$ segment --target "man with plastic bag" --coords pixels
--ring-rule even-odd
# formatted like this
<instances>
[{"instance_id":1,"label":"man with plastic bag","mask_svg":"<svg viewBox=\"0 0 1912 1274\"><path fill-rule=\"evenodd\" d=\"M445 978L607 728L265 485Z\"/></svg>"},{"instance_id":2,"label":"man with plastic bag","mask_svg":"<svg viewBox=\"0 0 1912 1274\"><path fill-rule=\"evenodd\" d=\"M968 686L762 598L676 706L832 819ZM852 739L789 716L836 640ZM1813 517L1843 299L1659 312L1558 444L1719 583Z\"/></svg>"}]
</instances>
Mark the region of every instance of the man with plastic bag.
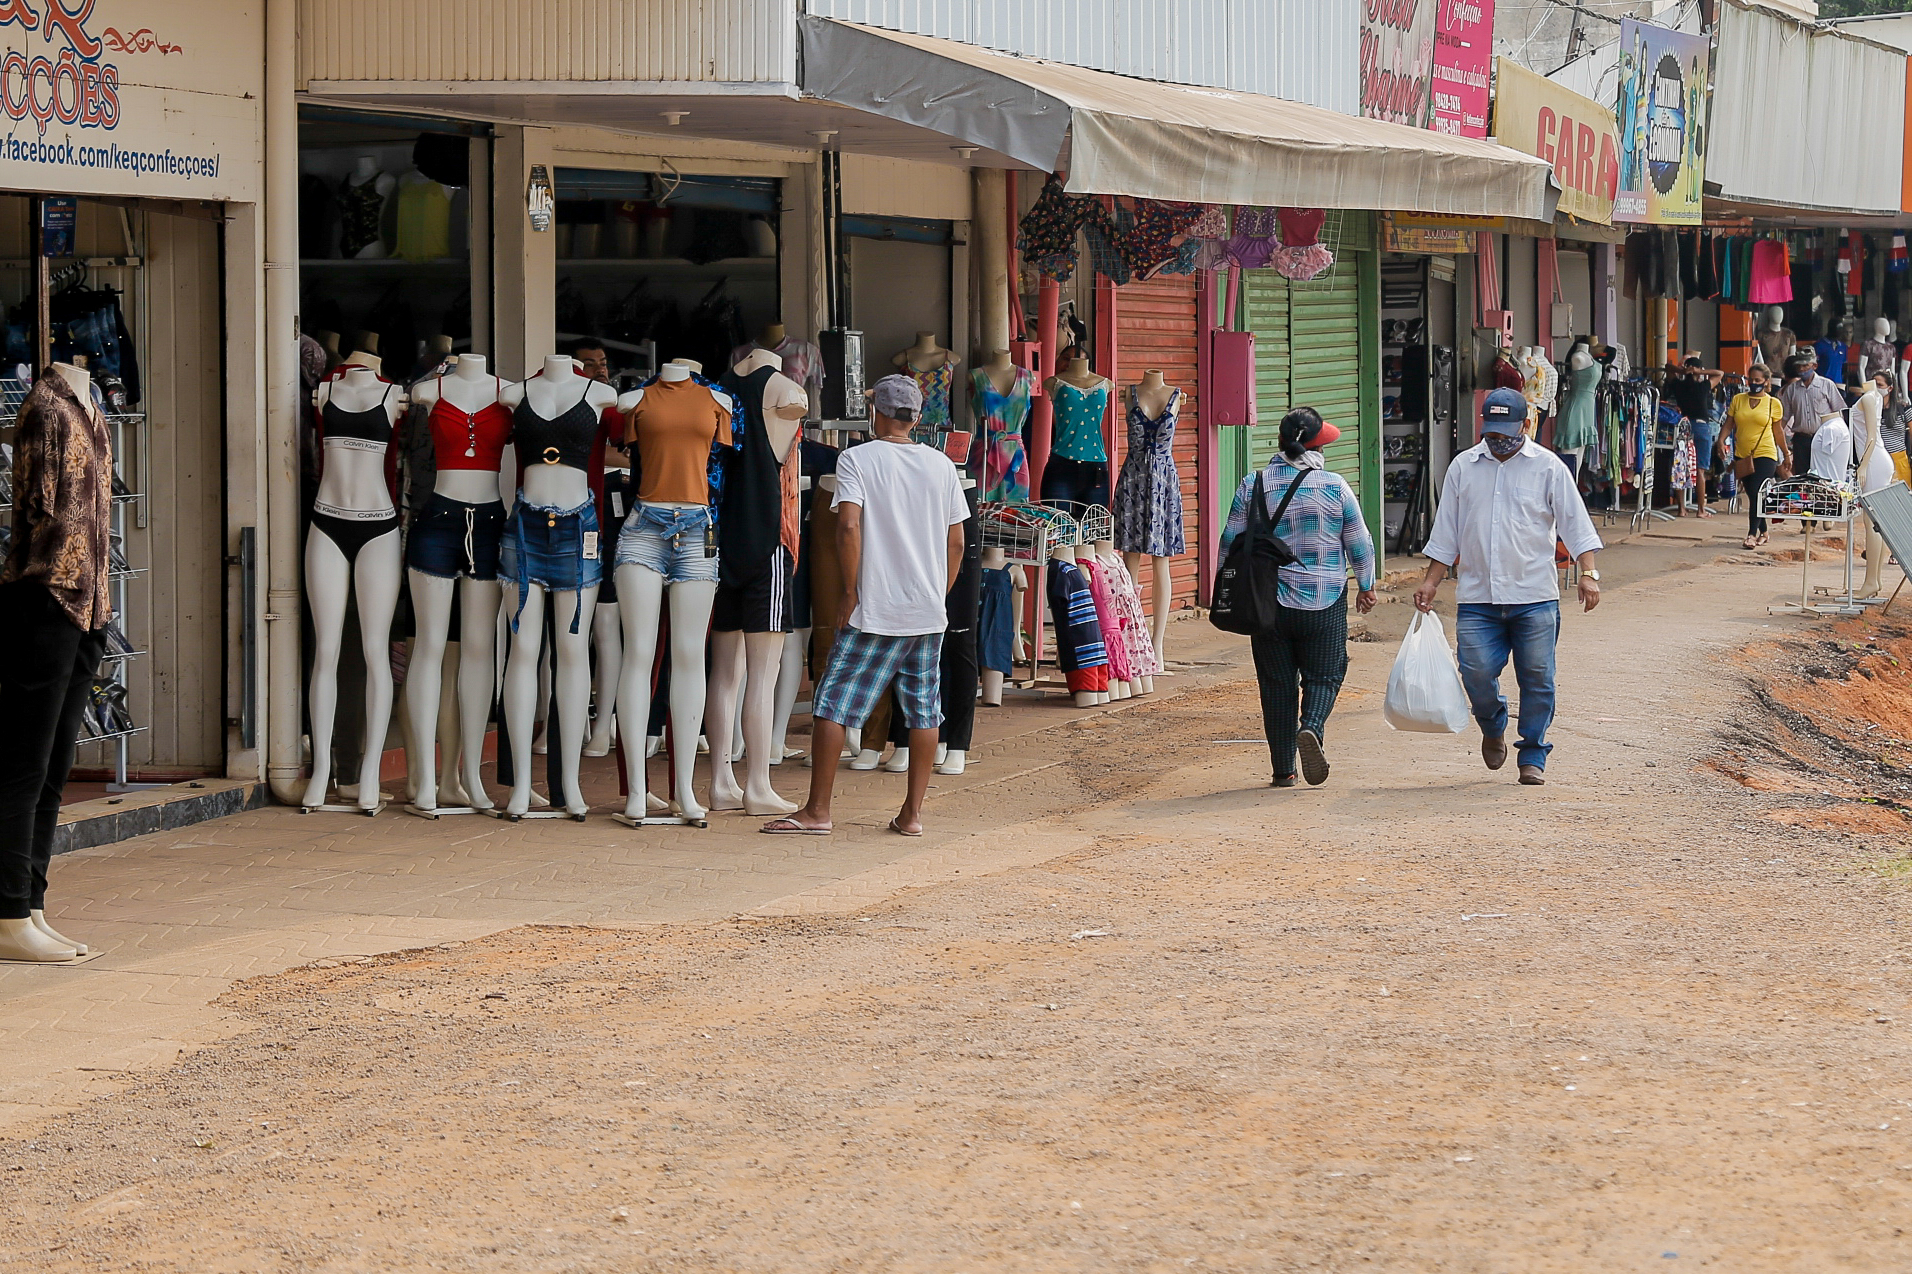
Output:
<instances>
[{"instance_id":1,"label":"man with plastic bag","mask_svg":"<svg viewBox=\"0 0 1912 1274\"><path fill-rule=\"evenodd\" d=\"M1500 677L1511 656L1520 690L1518 767L1520 783L1540 786L1551 747L1545 737L1555 711L1555 650L1560 624L1559 586L1555 556L1556 539L1562 540L1581 568L1578 598L1588 612L1601 600L1594 554L1603 546L1567 467L1557 456L1523 435L1528 406L1520 392L1499 388L1487 395L1482 411L1480 443L1456 457L1449 468L1432 532L1423 550L1430 563L1413 599L1420 612L1431 611L1442 579L1456 574L1456 633L1460 674L1475 718L1483 730L1482 756L1489 769L1501 769L1507 757L1508 704L1500 690Z\"/></svg>"}]
</instances>

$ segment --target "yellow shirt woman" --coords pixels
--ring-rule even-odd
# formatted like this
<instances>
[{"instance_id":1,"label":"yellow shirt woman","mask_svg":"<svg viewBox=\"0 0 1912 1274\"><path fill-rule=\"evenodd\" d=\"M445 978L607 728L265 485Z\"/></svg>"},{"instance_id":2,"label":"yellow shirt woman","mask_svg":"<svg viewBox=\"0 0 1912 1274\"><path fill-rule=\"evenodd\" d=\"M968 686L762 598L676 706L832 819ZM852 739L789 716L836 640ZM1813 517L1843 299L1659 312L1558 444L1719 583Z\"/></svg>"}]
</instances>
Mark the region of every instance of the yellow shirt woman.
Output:
<instances>
[{"instance_id":1,"label":"yellow shirt woman","mask_svg":"<svg viewBox=\"0 0 1912 1274\"><path fill-rule=\"evenodd\" d=\"M1735 458L1778 459L1779 453L1775 438L1775 432L1784 411L1776 396L1769 393L1757 397L1743 392L1734 396L1728 408L1728 420L1733 430Z\"/></svg>"}]
</instances>

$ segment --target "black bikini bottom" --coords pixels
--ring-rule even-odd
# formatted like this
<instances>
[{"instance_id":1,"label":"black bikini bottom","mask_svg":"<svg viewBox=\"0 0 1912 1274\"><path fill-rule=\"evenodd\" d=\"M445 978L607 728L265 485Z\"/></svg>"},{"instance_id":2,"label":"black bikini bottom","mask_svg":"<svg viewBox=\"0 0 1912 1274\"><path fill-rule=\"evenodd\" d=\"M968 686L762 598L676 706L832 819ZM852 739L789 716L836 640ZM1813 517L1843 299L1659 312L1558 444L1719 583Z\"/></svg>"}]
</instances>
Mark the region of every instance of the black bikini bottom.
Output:
<instances>
[{"instance_id":1,"label":"black bikini bottom","mask_svg":"<svg viewBox=\"0 0 1912 1274\"><path fill-rule=\"evenodd\" d=\"M315 509L311 516L311 528L329 539L339 548L349 564L355 564L358 555L365 545L399 527L399 519L396 512L373 518L338 516Z\"/></svg>"}]
</instances>

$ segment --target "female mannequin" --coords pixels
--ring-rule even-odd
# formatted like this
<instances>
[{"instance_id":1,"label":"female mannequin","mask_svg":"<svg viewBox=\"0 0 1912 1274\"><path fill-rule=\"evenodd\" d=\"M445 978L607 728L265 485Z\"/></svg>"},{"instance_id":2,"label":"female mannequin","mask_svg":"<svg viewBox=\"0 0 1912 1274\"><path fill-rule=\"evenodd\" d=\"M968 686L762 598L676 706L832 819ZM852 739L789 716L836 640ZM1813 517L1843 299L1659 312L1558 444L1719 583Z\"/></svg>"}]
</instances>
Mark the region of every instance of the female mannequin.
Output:
<instances>
[{"instance_id":1,"label":"female mannequin","mask_svg":"<svg viewBox=\"0 0 1912 1274\"><path fill-rule=\"evenodd\" d=\"M724 385L731 397L743 406L746 433L726 479L720 524L719 589L713 604L710 695L705 720L711 755L711 807L718 810L742 809L750 815L787 814L799 808L772 790L769 769L780 758L774 739L779 671L787 637L795 628L791 606L799 532L797 439L808 402L800 386L782 374L779 356L760 348L736 364ZM732 738L740 689L744 692L742 727L749 762L745 786L740 788L734 775Z\"/></svg>"},{"instance_id":2,"label":"female mannequin","mask_svg":"<svg viewBox=\"0 0 1912 1274\"><path fill-rule=\"evenodd\" d=\"M981 499L991 502L1026 501L1029 497L1028 470L1025 449L1024 429L1030 412L1034 378L1027 370L1012 362L1008 350L995 350L985 364L972 373L972 407L984 433L984 476Z\"/></svg>"},{"instance_id":3,"label":"female mannequin","mask_svg":"<svg viewBox=\"0 0 1912 1274\"><path fill-rule=\"evenodd\" d=\"M382 236L383 216L386 202L397 187L397 179L390 174L380 172L376 156L365 155L357 158L354 169L342 184L339 199L342 219L341 252L343 257L359 259L380 259L389 255Z\"/></svg>"},{"instance_id":4,"label":"female mannequin","mask_svg":"<svg viewBox=\"0 0 1912 1274\"><path fill-rule=\"evenodd\" d=\"M511 385L489 374L483 355L461 355L449 375L420 381L412 390L413 401L427 408L437 467L432 497L414 516L406 557L418 632L406 683L406 702L418 749L414 811L429 812L438 809L435 755L442 689L441 677L455 594L459 603L460 641L457 680L457 731L444 737L446 770L456 760L471 809L492 808L481 781L482 746L492 702L495 632L501 594L498 569L505 517L501 454L512 431L512 415L499 398Z\"/></svg>"},{"instance_id":5,"label":"female mannequin","mask_svg":"<svg viewBox=\"0 0 1912 1274\"><path fill-rule=\"evenodd\" d=\"M1903 390L1903 383L1899 375L1899 363L1895 347L1892 343L1892 323L1888 318L1880 317L1873 320L1872 337L1860 346L1858 352L1858 378L1861 385L1869 385L1873 373L1884 370L1893 373L1894 389Z\"/></svg>"},{"instance_id":6,"label":"female mannequin","mask_svg":"<svg viewBox=\"0 0 1912 1274\"><path fill-rule=\"evenodd\" d=\"M1855 483L1863 494L1871 494L1892 485L1897 479L1893 464L1887 452L1881 432L1884 413L1889 409L1896 392L1894 372L1888 368L1874 369L1869 385L1851 413L1853 424L1853 451L1857 458ZM1881 590L1880 575L1887 554L1883 537L1868 516L1865 521L1868 533L1865 552L1866 570L1863 588L1859 596L1869 598L1878 596Z\"/></svg>"},{"instance_id":7,"label":"female mannequin","mask_svg":"<svg viewBox=\"0 0 1912 1274\"><path fill-rule=\"evenodd\" d=\"M1024 657L1019 618L1027 585L1022 568L1008 566L1003 548L983 548L980 562L983 574L978 639L982 704L1000 707L1003 701L1003 687L1013 662Z\"/></svg>"},{"instance_id":8,"label":"female mannequin","mask_svg":"<svg viewBox=\"0 0 1912 1274\"><path fill-rule=\"evenodd\" d=\"M323 468L305 551L306 584L315 628L314 658L309 695L312 771L302 804L308 809L322 807L329 782L333 724L336 710L338 661L349 596L356 595L365 662L365 732L357 791L358 808L369 814L380 808L379 773L392 703L393 689L388 643L401 580L399 522L389 483L393 428L407 407L404 391L368 368L350 365L337 379L322 383L313 395L321 417Z\"/></svg>"},{"instance_id":9,"label":"female mannequin","mask_svg":"<svg viewBox=\"0 0 1912 1274\"><path fill-rule=\"evenodd\" d=\"M582 754L587 757L607 756L616 740L616 698L622 678L623 642L621 612L618 608L614 572L610 566L617 535L632 499L628 456L607 446L600 516L602 528L601 557L606 560L593 622L593 644L596 660L593 727Z\"/></svg>"},{"instance_id":10,"label":"female mannequin","mask_svg":"<svg viewBox=\"0 0 1912 1274\"><path fill-rule=\"evenodd\" d=\"M1576 340L1568 356L1568 372L1562 399L1563 405L1554 435L1554 448L1576 476L1583 462L1585 451L1596 442L1596 396L1602 370L1592 354L1589 340L1583 337Z\"/></svg>"},{"instance_id":11,"label":"female mannequin","mask_svg":"<svg viewBox=\"0 0 1912 1274\"><path fill-rule=\"evenodd\" d=\"M1783 325L1784 309L1777 304L1765 309L1762 327L1757 334L1760 361L1766 365L1776 379L1783 376L1784 362L1798 350L1795 334Z\"/></svg>"},{"instance_id":12,"label":"female mannequin","mask_svg":"<svg viewBox=\"0 0 1912 1274\"><path fill-rule=\"evenodd\" d=\"M951 394L956 370L961 361L953 352L938 345L934 332L918 331L914 345L892 357L893 365L911 375L917 382L922 392L924 404L919 423L924 429L947 430L952 426L952 407Z\"/></svg>"},{"instance_id":13,"label":"female mannequin","mask_svg":"<svg viewBox=\"0 0 1912 1274\"><path fill-rule=\"evenodd\" d=\"M514 785L503 815L515 821L531 809L532 762L545 605L553 605L560 778L567 814L581 820L587 811L578 781L581 752L588 723L590 684L589 645L591 626L580 618L593 612L601 571L598 518L588 470L602 435L601 412L617 400L613 387L585 378L570 355L546 356L542 374L501 391L500 402L513 411L513 447L522 464L520 489L504 530L501 566L513 634L502 699L512 752Z\"/></svg>"},{"instance_id":14,"label":"female mannequin","mask_svg":"<svg viewBox=\"0 0 1912 1274\"><path fill-rule=\"evenodd\" d=\"M1048 573L1049 600L1056 629L1058 665L1065 671L1076 705L1085 708L1109 702L1107 657L1086 576L1076 563L1077 546L1066 544L1055 547Z\"/></svg>"},{"instance_id":15,"label":"female mannequin","mask_svg":"<svg viewBox=\"0 0 1912 1274\"><path fill-rule=\"evenodd\" d=\"M1039 498L1046 503L1070 503L1106 507L1109 503L1108 456L1104 422L1113 385L1105 378L1091 371L1086 358L1076 358L1067 363L1061 375L1046 380L1044 387L1054 402L1054 428L1051 453L1044 466Z\"/></svg>"},{"instance_id":16,"label":"female mannequin","mask_svg":"<svg viewBox=\"0 0 1912 1274\"><path fill-rule=\"evenodd\" d=\"M755 350L763 349L779 357L783 374L803 388L808 395L811 408L809 419L817 419L816 409L820 406L823 369L821 354L814 343L789 335L783 322L773 322L765 325L755 340L733 349L730 360L733 365L742 361Z\"/></svg>"},{"instance_id":17,"label":"female mannequin","mask_svg":"<svg viewBox=\"0 0 1912 1274\"><path fill-rule=\"evenodd\" d=\"M651 705L651 678L667 589L670 602L670 713L674 796L684 819L701 824L707 811L694 800L692 778L706 695L704 654L718 577L717 543L709 478L714 447L735 447L739 414L732 399L695 376L689 363L675 359L652 381L616 400L627 421L626 444L635 447L640 485L617 544L615 566L625 645L624 671L617 704L620 732L628 742L644 738ZM628 743L625 752L629 794L620 820L634 824L647 816L647 777L642 750Z\"/></svg>"},{"instance_id":18,"label":"female mannequin","mask_svg":"<svg viewBox=\"0 0 1912 1274\"><path fill-rule=\"evenodd\" d=\"M1128 572L1136 581L1151 580L1151 635L1155 651L1163 648L1172 598L1171 558L1186 551L1185 526L1180 477L1172 453L1183 393L1166 383L1161 371L1150 369L1132 390L1128 416L1128 449L1116 487L1114 508L1115 544L1123 553ZM1143 566L1146 558L1153 568Z\"/></svg>"}]
</instances>

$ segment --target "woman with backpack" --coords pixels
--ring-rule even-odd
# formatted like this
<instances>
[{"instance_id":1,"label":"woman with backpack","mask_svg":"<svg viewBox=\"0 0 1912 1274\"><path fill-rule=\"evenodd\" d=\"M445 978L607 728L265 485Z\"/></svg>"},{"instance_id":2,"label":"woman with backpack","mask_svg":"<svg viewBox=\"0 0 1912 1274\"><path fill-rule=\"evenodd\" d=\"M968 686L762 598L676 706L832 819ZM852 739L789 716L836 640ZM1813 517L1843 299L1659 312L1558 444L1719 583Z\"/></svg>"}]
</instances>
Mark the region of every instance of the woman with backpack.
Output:
<instances>
[{"instance_id":1,"label":"woman with backpack","mask_svg":"<svg viewBox=\"0 0 1912 1274\"><path fill-rule=\"evenodd\" d=\"M1250 637L1276 788L1295 786L1297 752L1301 773L1311 786L1325 782L1330 769L1323 747L1324 729L1346 672L1348 630L1346 592L1350 570L1357 581L1356 608L1365 615L1375 604L1375 549L1351 487L1341 476L1327 471L1322 451L1340 436L1314 409L1300 406L1281 419L1278 452L1261 472L1245 477L1237 490L1221 539L1221 558L1226 561L1230 544L1248 528L1250 506L1258 477L1272 531L1297 558L1277 571L1275 622Z\"/></svg>"}]
</instances>

